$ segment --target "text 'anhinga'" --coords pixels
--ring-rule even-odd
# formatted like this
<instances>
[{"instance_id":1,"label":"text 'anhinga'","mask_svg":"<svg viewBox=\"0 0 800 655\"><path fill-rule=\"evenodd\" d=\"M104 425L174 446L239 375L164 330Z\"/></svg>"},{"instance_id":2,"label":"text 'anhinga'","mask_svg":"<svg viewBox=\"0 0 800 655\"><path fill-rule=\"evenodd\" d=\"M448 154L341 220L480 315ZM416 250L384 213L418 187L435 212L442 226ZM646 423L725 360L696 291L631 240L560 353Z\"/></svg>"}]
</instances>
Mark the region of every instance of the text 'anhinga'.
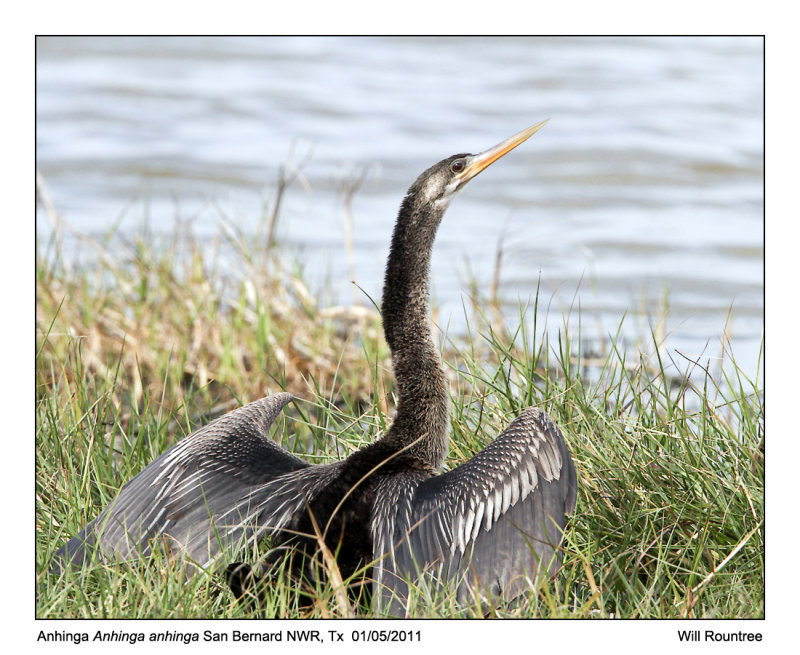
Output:
<instances>
[{"instance_id":1,"label":"text 'anhinga'","mask_svg":"<svg viewBox=\"0 0 800 655\"><path fill-rule=\"evenodd\" d=\"M425 575L439 584L455 585L461 601L516 598L541 573L553 574L560 565L560 547L566 515L575 510L577 481L574 466L560 431L545 413L533 407L525 409L491 444L467 462L447 472L439 473L448 449L449 391L439 352L432 338L429 321L430 258L438 226L452 198L469 180L539 130L544 121L521 132L479 155L459 154L440 161L419 176L403 199L392 237L381 306L385 336L391 351L398 398L397 414L385 434L342 461L313 466L278 446L267 435L271 424L292 396L283 392L258 400L211 422L164 453L122 488L117 498L55 555L54 568L83 564L95 549L104 558L132 559L150 553L154 540L203 567L225 551L268 536L274 546L290 546L312 555L318 548L320 530L345 580L362 566L371 566L373 604L381 611L403 616L408 598L408 584Z\"/></svg>"}]
</instances>

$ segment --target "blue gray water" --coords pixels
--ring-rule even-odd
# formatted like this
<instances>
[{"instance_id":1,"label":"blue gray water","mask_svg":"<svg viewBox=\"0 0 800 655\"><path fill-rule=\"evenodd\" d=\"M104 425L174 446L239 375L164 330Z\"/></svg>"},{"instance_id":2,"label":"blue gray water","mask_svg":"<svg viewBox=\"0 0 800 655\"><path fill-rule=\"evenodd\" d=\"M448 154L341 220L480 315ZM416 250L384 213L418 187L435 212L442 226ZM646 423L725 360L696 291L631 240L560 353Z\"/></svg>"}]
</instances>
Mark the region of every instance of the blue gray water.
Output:
<instances>
[{"instance_id":1,"label":"blue gray water","mask_svg":"<svg viewBox=\"0 0 800 655\"><path fill-rule=\"evenodd\" d=\"M304 162L301 179L285 195L278 235L301 260L313 287L329 279L334 302L352 302L353 288L344 254L344 186L364 171L365 179L352 202L355 282L373 297L379 298L383 265L399 201L412 180L430 164L453 153L479 151L544 118L552 119L542 131L473 181L451 206L439 233L433 264L433 287L442 325L461 326L468 281L474 275L482 292L489 289L499 241L503 244L500 292L512 321L518 300L527 301L539 286L540 308L549 306L548 329L556 331L567 312L588 340L615 333L622 317L626 343L647 342L666 305L666 350L679 362L702 354L714 365L726 333L740 367L755 376L763 327L763 102L762 41L755 38L549 38L41 38L37 55L37 165L64 220L86 233L100 235L117 222L123 231L172 229L176 217L191 221L196 235L214 235L223 216L252 231L272 195L279 166ZM37 234L44 237L52 227L41 207L37 215Z\"/></svg>"}]
</instances>

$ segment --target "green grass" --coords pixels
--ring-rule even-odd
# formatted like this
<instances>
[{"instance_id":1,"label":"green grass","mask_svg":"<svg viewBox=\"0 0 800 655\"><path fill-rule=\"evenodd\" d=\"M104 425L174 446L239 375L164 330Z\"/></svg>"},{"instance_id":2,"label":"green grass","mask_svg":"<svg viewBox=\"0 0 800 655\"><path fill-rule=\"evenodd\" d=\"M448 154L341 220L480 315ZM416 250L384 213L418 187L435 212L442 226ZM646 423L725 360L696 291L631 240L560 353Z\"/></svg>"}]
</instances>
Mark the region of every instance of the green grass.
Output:
<instances>
[{"instance_id":1,"label":"green grass","mask_svg":"<svg viewBox=\"0 0 800 655\"><path fill-rule=\"evenodd\" d=\"M352 605L330 579L309 590L314 606L303 608L289 583L268 587L259 610L235 601L220 575L195 575L186 583L175 562L156 556L138 567L116 562L55 576L44 573L54 551L113 499L119 488L167 447L222 412L283 388L298 396L273 429L273 438L316 463L343 458L384 431L394 405L389 355L376 312L362 308L326 309L305 286L301 271L282 262L260 234L245 237L229 230L202 247L184 227L165 238L141 238L131 245L112 233L101 243L86 241L99 255L91 266L70 266L57 238L38 244L37 261L36 459L37 617L211 618L265 616L338 617L370 612ZM444 339L443 356L450 369L452 404L451 468L479 451L528 404L549 411L563 431L579 472L578 509L567 525L563 571L554 579L544 581L513 605L493 610L498 617L756 618L764 613L763 397L758 374L749 379L726 350L726 364L712 372L695 365L691 378L666 365L656 336L646 353L624 351L610 335L600 356L584 357L581 337L562 328L556 340L547 340L541 308L521 309L518 324L507 328L489 301L476 303L466 335ZM412 615L420 617L483 616L479 607L458 607L451 591L422 586L412 595ZM222 269L221 261L236 261L235 270Z\"/></svg>"}]
</instances>

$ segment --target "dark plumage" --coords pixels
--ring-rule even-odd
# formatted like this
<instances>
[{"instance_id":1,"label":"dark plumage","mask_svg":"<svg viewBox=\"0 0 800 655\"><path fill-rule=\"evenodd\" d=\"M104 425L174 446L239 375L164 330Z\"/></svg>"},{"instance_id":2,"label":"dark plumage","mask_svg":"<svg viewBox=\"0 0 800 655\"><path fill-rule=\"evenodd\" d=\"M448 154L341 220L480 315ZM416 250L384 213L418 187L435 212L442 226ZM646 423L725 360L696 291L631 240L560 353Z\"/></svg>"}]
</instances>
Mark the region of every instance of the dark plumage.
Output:
<instances>
[{"instance_id":1,"label":"dark plumage","mask_svg":"<svg viewBox=\"0 0 800 655\"><path fill-rule=\"evenodd\" d=\"M164 542L170 551L205 567L221 553L269 536L273 544L312 554L318 549L317 533L322 533L345 579L364 566L371 567L372 595L376 608L394 615L405 614L409 582L428 575L438 584L456 585L459 599L468 603L476 593L483 602L517 597L539 573L553 574L561 564L559 551L566 514L573 512L576 500L576 473L564 440L552 420L537 408L528 408L482 452L455 469L439 474L448 447L449 393L440 357L431 335L428 316L430 259L437 228L452 197L475 175L537 131L543 122L478 155L458 154L433 165L414 182L403 201L394 230L386 271L382 307L385 336L390 348L398 396L397 413L387 433L344 460L314 467L277 446L268 437L269 426L292 397L284 392L259 400L214 421L167 451L122 488L118 498L55 555L54 568L82 564L96 547L102 557L129 559L149 554L153 540ZM231 575L231 585L241 593L247 578L247 566Z\"/></svg>"}]
</instances>

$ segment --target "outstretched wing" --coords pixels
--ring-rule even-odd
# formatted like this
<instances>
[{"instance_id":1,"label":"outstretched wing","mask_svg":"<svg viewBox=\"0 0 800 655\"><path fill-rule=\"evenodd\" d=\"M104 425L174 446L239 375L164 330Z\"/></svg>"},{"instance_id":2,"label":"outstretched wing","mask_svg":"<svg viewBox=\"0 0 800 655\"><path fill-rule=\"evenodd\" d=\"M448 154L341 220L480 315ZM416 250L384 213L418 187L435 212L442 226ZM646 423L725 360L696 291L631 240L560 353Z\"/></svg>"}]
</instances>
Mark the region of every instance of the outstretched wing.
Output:
<instances>
[{"instance_id":1,"label":"outstretched wing","mask_svg":"<svg viewBox=\"0 0 800 655\"><path fill-rule=\"evenodd\" d=\"M115 500L94 520L56 553L52 566L56 571L68 562L81 565L96 547L103 556L127 559L151 553L151 540L162 537L169 549L204 566L225 546L253 536L255 530L245 522L252 514L250 503L254 490L262 490L256 500L260 500L269 482L308 467L307 463L284 450L269 439L269 428L282 409L292 398L291 394L279 392L237 409L210 423L166 451L123 487ZM297 485L287 481L283 486L295 490Z\"/></svg>"},{"instance_id":2,"label":"outstretched wing","mask_svg":"<svg viewBox=\"0 0 800 655\"><path fill-rule=\"evenodd\" d=\"M528 408L493 442L469 461L447 473L426 479L407 476L401 484L395 485L391 520L379 519L374 523L378 595L381 606L392 614L404 614L408 589L406 581L428 576L439 583L457 584L459 601L516 598L539 574L555 574L561 563L559 550L566 515L573 512L576 501L577 482L574 465L560 432L550 417L536 408Z\"/></svg>"}]
</instances>

